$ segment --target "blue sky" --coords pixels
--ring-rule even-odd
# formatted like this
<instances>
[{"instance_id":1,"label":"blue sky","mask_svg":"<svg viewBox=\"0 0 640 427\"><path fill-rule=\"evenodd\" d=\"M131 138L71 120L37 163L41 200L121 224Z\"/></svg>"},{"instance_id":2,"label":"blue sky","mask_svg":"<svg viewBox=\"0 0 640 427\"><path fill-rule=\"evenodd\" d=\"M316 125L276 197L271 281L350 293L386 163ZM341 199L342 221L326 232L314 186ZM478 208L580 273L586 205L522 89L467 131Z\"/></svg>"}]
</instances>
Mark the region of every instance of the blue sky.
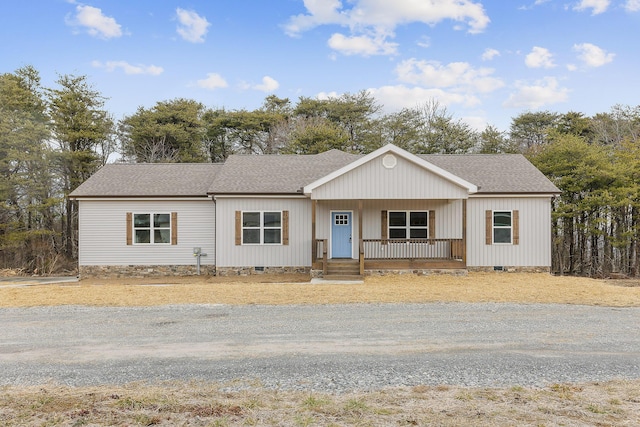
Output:
<instances>
[{"instance_id":1,"label":"blue sky","mask_svg":"<svg viewBox=\"0 0 640 427\"><path fill-rule=\"evenodd\" d=\"M4 0L0 16L0 72L10 72L30 64L40 71L44 86L53 86L58 74L87 75L94 88L108 98L106 106L116 120L135 112L139 106L150 107L159 101L181 97L196 100L212 108L256 110L270 93L296 101L300 96L324 97L369 90L388 113L436 100L456 117L481 130L487 123L507 131L512 118L526 111L548 110L560 112L577 111L589 115L609 111L614 104L640 105L640 0L207 0Z\"/></svg>"}]
</instances>

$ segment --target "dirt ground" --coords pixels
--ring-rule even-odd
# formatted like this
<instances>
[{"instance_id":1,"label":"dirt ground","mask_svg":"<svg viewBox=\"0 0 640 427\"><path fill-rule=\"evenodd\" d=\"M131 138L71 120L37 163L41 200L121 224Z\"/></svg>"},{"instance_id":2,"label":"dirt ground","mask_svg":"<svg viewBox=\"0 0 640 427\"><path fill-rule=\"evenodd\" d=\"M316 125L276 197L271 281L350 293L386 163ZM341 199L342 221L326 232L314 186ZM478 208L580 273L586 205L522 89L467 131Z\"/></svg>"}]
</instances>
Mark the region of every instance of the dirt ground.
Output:
<instances>
[{"instance_id":1,"label":"dirt ground","mask_svg":"<svg viewBox=\"0 0 640 427\"><path fill-rule=\"evenodd\" d=\"M367 277L362 284L310 284L308 275L265 275L220 277L206 276L170 277L147 279L88 279L73 283L0 287L0 307L17 307L61 305L121 306L145 306L171 304L311 304L378 303L476 302L550 303L595 305L623 307L640 305L640 288L638 280L599 280L579 277L557 276L541 273L470 273L466 276L438 275L428 276L406 275Z\"/></svg>"}]
</instances>

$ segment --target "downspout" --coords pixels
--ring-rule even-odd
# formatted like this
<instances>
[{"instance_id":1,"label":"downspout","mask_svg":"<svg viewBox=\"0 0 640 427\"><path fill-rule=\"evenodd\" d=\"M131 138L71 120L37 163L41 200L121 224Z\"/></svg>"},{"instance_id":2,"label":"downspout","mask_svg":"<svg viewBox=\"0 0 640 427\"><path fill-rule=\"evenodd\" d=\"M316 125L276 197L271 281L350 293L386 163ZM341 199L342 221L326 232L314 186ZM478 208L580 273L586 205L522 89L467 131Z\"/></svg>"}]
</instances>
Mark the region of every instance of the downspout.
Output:
<instances>
[{"instance_id":1,"label":"downspout","mask_svg":"<svg viewBox=\"0 0 640 427\"><path fill-rule=\"evenodd\" d=\"M218 261L217 263L218 249L217 216L217 206L216 197L214 194L211 198L214 205L214 257L213 261L214 265L214 275L218 276L217 275L217 269Z\"/></svg>"}]
</instances>

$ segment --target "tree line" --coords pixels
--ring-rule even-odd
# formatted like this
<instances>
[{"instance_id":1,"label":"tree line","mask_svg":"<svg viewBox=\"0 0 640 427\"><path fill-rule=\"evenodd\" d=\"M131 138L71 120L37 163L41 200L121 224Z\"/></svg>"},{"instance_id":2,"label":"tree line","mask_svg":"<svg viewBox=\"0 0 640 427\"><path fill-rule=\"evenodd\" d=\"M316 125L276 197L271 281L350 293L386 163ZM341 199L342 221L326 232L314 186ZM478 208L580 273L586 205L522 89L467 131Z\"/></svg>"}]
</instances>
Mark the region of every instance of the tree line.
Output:
<instances>
[{"instance_id":1,"label":"tree line","mask_svg":"<svg viewBox=\"0 0 640 427\"><path fill-rule=\"evenodd\" d=\"M547 111L525 112L513 117L507 132L490 125L478 132L434 100L393 113L384 113L381 105L366 91L324 99L300 97L296 102L270 94L256 110L209 108L194 100L176 99L157 102L117 121L104 109L106 99L91 85L86 76L60 75L54 88L42 88L38 71L28 66L0 76L0 267L44 274L74 269L77 258L77 205L67 195L110 159L121 162L223 162L230 154L314 154L333 149L354 153L368 153L390 142L415 154L522 153L563 191L553 202L553 272L603 277L615 273L638 276L640 256L639 238L640 134L640 107L615 106L609 111L588 117L578 112L559 113Z\"/></svg>"}]
</instances>

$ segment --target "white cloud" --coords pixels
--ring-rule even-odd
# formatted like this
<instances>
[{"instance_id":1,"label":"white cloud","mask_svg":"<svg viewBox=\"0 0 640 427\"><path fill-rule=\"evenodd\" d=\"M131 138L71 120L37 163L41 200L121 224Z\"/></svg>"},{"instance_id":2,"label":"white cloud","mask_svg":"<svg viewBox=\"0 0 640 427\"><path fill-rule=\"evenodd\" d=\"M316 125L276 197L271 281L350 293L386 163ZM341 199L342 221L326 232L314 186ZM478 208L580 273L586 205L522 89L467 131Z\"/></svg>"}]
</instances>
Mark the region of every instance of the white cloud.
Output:
<instances>
[{"instance_id":1,"label":"white cloud","mask_svg":"<svg viewBox=\"0 0 640 427\"><path fill-rule=\"evenodd\" d=\"M422 36L417 42L417 45L424 48L427 48L431 46L431 40L430 38L426 36Z\"/></svg>"},{"instance_id":2,"label":"white cloud","mask_svg":"<svg viewBox=\"0 0 640 427\"><path fill-rule=\"evenodd\" d=\"M627 0L624 7L626 11L631 12L635 12L640 11L640 0Z\"/></svg>"},{"instance_id":3,"label":"white cloud","mask_svg":"<svg viewBox=\"0 0 640 427\"><path fill-rule=\"evenodd\" d=\"M437 61L429 61L410 59L401 62L396 69L399 80L405 83L427 87L447 87L472 92L488 93L501 87L505 84L501 80L492 76L494 70L490 68L474 68L469 64L465 62L456 62L443 65Z\"/></svg>"},{"instance_id":4,"label":"white cloud","mask_svg":"<svg viewBox=\"0 0 640 427\"><path fill-rule=\"evenodd\" d=\"M197 86L204 89L214 90L218 88L225 88L229 85L223 77L216 73L208 73L207 78L203 79L197 81Z\"/></svg>"},{"instance_id":5,"label":"white cloud","mask_svg":"<svg viewBox=\"0 0 640 427\"><path fill-rule=\"evenodd\" d=\"M269 76L264 76L262 80L262 83L257 85L252 86L253 89L265 92L272 92L279 88L279 82Z\"/></svg>"},{"instance_id":6,"label":"white cloud","mask_svg":"<svg viewBox=\"0 0 640 427\"><path fill-rule=\"evenodd\" d=\"M287 34L291 36L297 36L303 32L320 25L331 24L338 24L342 25L348 23L348 16L339 11L342 7L342 0L304 0L305 7L309 13L308 15L302 14L290 17L289 22L284 25L284 29Z\"/></svg>"},{"instance_id":7,"label":"white cloud","mask_svg":"<svg viewBox=\"0 0 640 427\"><path fill-rule=\"evenodd\" d=\"M103 14L101 9L95 7L79 4L76 7L76 15L72 18L67 18L67 25L84 27L91 36L107 39L122 36L122 31L121 27L114 18L106 16Z\"/></svg>"},{"instance_id":8,"label":"white cloud","mask_svg":"<svg viewBox=\"0 0 640 427\"><path fill-rule=\"evenodd\" d=\"M321 92L317 94L316 98L319 100L323 100L336 99L340 98L341 95L335 91L330 91L332 92Z\"/></svg>"},{"instance_id":9,"label":"white cloud","mask_svg":"<svg viewBox=\"0 0 640 427\"><path fill-rule=\"evenodd\" d=\"M526 55L525 64L530 68L552 68L556 66L553 62L553 56L548 49L540 47L535 46L530 53Z\"/></svg>"},{"instance_id":10,"label":"white cloud","mask_svg":"<svg viewBox=\"0 0 640 427\"><path fill-rule=\"evenodd\" d=\"M398 85L394 86L384 86L377 88L367 89L384 107L388 111L397 111L403 108L412 108L434 99L446 106L457 104L469 107L478 105L480 101L476 96L451 92L436 88L408 87L404 85Z\"/></svg>"},{"instance_id":11,"label":"white cloud","mask_svg":"<svg viewBox=\"0 0 640 427\"><path fill-rule=\"evenodd\" d=\"M373 38L366 36L354 36L350 37L337 33L332 35L328 41L328 45L333 49L347 55L360 55L364 56L379 55L388 55L397 53L397 44L386 42L381 37Z\"/></svg>"},{"instance_id":12,"label":"white cloud","mask_svg":"<svg viewBox=\"0 0 640 427\"><path fill-rule=\"evenodd\" d=\"M567 101L569 90L566 88L560 87L558 81L552 77L547 77L530 85L523 81L516 82L517 92L511 94L507 100L502 105L510 108L519 108L538 109L543 106Z\"/></svg>"},{"instance_id":13,"label":"white cloud","mask_svg":"<svg viewBox=\"0 0 640 427\"><path fill-rule=\"evenodd\" d=\"M102 63L99 61L93 61L92 66L96 68L100 68L104 69L109 72L112 72L119 68L123 70L125 74L134 75L144 74L147 75L159 75L163 73L164 69L161 67L153 65L132 65L125 61L107 61L106 63Z\"/></svg>"},{"instance_id":14,"label":"white cloud","mask_svg":"<svg viewBox=\"0 0 640 427\"><path fill-rule=\"evenodd\" d=\"M395 36L395 27L411 23L423 23L432 26L446 20L454 20L456 29L465 28L471 33L480 33L486 28L490 21L481 3L470 0L433 0L427 1L405 0L386 1L378 0L303 0L307 13L290 17L287 23L283 26L286 33L291 36L298 36L303 32L322 25L337 25L350 28L350 36L339 35L338 39L334 33L331 43L335 46L342 47L344 52L371 54L372 46L344 48L345 44L362 44L366 42L370 45L377 46L376 54L396 54L396 44L386 42L386 40Z\"/></svg>"},{"instance_id":15,"label":"white cloud","mask_svg":"<svg viewBox=\"0 0 640 427\"><path fill-rule=\"evenodd\" d=\"M485 61L489 61L500 55L500 53L498 50L491 48L486 48L482 55L482 60Z\"/></svg>"},{"instance_id":16,"label":"white cloud","mask_svg":"<svg viewBox=\"0 0 640 427\"><path fill-rule=\"evenodd\" d=\"M610 0L582 0L573 8L576 10L581 11L589 9L592 9L592 15L595 15L603 13L607 10L610 4Z\"/></svg>"},{"instance_id":17,"label":"white cloud","mask_svg":"<svg viewBox=\"0 0 640 427\"><path fill-rule=\"evenodd\" d=\"M199 43L204 42L204 36L208 33L208 28L211 24L206 19L206 18L199 15L195 12L177 8L176 11L179 24L177 28L177 32L184 40L195 43Z\"/></svg>"},{"instance_id":18,"label":"white cloud","mask_svg":"<svg viewBox=\"0 0 640 427\"><path fill-rule=\"evenodd\" d=\"M584 43L580 44L573 45L574 50L579 53L578 58L585 63L588 67L599 67L613 61L615 54L609 53L597 46L589 43Z\"/></svg>"}]
</instances>

